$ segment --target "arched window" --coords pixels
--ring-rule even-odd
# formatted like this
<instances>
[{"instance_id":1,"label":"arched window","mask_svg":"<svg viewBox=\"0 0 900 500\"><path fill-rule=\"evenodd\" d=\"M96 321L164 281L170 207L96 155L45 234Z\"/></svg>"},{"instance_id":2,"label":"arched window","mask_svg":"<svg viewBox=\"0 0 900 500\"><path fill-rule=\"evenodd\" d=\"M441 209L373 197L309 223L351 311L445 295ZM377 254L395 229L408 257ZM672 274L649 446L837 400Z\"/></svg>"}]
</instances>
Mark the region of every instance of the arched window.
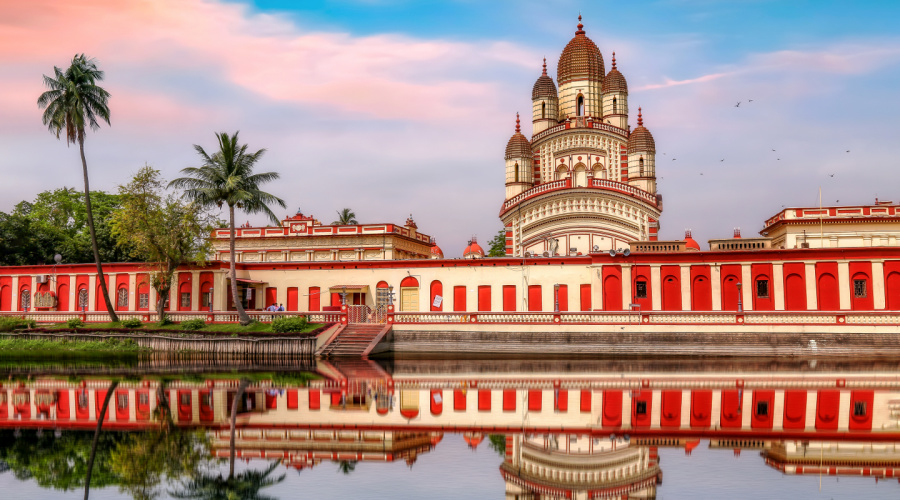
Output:
<instances>
[{"instance_id":1,"label":"arched window","mask_svg":"<svg viewBox=\"0 0 900 500\"><path fill-rule=\"evenodd\" d=\"M514 177L514 182L519 182L519 166L517 162L516 162L514 166L515 170Z\"/></svg>"},{"instance_id":2,"label":"arched window","mask_svg":"<svg viewBox=\"0 0 900 500\"><path fill-rule=\"evenodd\" d=\"M615 97L613 97L612 102L612 114L617 114L617 98Z\"/></svg>"},{"instance_id":3,"label":"arched window","mask_svg":"<svg viewBox=\"0 0 900 500\"><path fill-rule=\"evenodd\" d=\"M568 170L566 166L564 165L560 165L557 169L556 176L556 180L561 180L567 178Z\"/></svg>"},{"instance_id":4,"label":"arched window","mask_svg":"<svg viewBox=\"0 0 900 500\"><path fill-rule=\"evenodd\" d=\"M27 289L22 289L20 299L21 310L26 311L30 309L31 305L31 300L30 291Z\"/></svg>"},{"instance_id":5,"label":"arched window","mask_svg":"<svg viewBox=\"0 0 900 500\"><path fill-rule=\"evenodd\" d=\"M642 177L644 176L644 161L643 157L640 157L639 162L639 176Z\"/></svg>"},{"instance_id":6,"label":"arched window","mask_svg":"<svg viewBox=\"0 0 900 500\"><path fill-rule=\"evenodd\" d=\"M543 102L541 104L541 119L543 119L547 116L545 116L546 110L546 104L547 103Z\"/></svg>"},{"instance_id":7,"label":"arched window","mask_svg":"<svg viewBox=\"0 0 900 500\"><path fill-rule=\"evenodd\" d=\"M583 95L579 95L577 99L577 116L584 116L584 105L585 107L584 99Z\"/></svg>"},{"instance_id":8,"label":"arched window","mask_svg":"<svg viewBox=\"0 0 900 500\"><path fill-rule=\"evenodd\" d=\"M124 287L118 289L117 294L117 308L128 308L128 289Z\"/></svg>"},{"instance_id":9,"label":"arched window","mask_svg":"<svg viewBox=\"0 0 900 500\"><path fill-rule=\"evenodd\" d=\"M88 304L89 296L87 288L81 288L78 293L78 309L86 309Z\"/></svg>"}]
</instances>

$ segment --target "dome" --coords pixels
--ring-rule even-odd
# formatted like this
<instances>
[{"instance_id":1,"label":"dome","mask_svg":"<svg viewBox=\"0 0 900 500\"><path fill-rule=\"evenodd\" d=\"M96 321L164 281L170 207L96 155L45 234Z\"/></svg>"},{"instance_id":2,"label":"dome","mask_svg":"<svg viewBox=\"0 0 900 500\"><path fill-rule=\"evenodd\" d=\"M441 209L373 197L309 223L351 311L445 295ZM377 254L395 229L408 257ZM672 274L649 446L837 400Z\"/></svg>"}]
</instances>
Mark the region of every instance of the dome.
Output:
<instances>
[{"instance_id":1,"label":"dome","mask_svg":"<svg viewBox=\"0 0 900 500\"><path fill-rule=\"evenodd\" d=\"M622 92L627 94L628 90L626 81L624 75L617 70L616 64L615 51L612 54L612 68L605 78L602 85L602 93L615 92Z\"/></svg>"},{"instance_id":2,"label":"dome","mask_svg":"<svg viewBox=\"0 0 900 500\"><path fill-rule=\"evenodd\" d=\"M542 75L536 80L533 88L532 99L534 100L540 98L558 98L557 90L552 78L548 76L546 68L546 58L544 58Z\"/></svg>"},{"instance_id":3,"label":"dome","mask_svg":"<svg viewBox=\"0 0 900 500\"><path fill-rule=\"evenodd\" d=\"M577 79L587 79L601 81L606 73L602 55L598 47L590 38L586 37L581 22L581 16L579 15L578 29L575 33L575 37L564 48L559 60L557 70L557 81L561 84Z\"/></svg>"},{"instance_id":4,"label":"dome","mask_svg":"<svg viewBox=\"0 0 900 500\"><path fill-rule=\"evenodd\" d=\"M689 250L701 251L700 245L692 238L691 230L685 230L685 237L684 241L686 242L686 248Z\"/></svg>"},{"instance_id":5,"label":"dome","mask_svg":"<svg viewBox=\"0 0 900 500\"><path fill-rule=\"evenodd\" d=\"M484 440L484 435L481 433L464 433L463 436L464 440L468 445L471 449L476 449L479 444Z\"/></svg>"},{"instance_id":6,"label":"dome","mask_svg":"<svg viewBox=\"0 0 900 500\"><path fill-rule=\"evenodd\" d=\"M639 108L638 121L638 127L633 130L629 136L627 151L629 155L635 152L645 152L655 154L655 142L649 130L643 126L641 108Z\"/></svg>"},{"instance_id":7,"label":"dome","mask_svg":"<svg viewBox=\"0 0 900 500\"><path fill-rule=\"evenodd\" d=\"M431 248L431 258L434 259L443 259L444 255L440 247L435 243L434 242Z\"/></svg>"},{"instance_id":8,"label":"dome","mask_svg":"<svg viewBox=\"0 0 900 500\"><path fill-rule=\"evenodd\" d=\"M477 243L477 240L473 236L473 239L469 241L469 245L464 249L463 256L465 258L471 259L482 258L486 255L483 250Z\"/></svg>"},{"instance_id":9,"label":"dome","mask_svg":"<svg viewBox=\"0 0 900 500\"><path fill-rule=\"evenodd\" d=\"M522 158L532 158L533 155L530 143L521 132L520 127L520 120L517 112L516 126L516 130L512 137L510 138L505 151L505 159Z\"/></svg>"}]
</instances>

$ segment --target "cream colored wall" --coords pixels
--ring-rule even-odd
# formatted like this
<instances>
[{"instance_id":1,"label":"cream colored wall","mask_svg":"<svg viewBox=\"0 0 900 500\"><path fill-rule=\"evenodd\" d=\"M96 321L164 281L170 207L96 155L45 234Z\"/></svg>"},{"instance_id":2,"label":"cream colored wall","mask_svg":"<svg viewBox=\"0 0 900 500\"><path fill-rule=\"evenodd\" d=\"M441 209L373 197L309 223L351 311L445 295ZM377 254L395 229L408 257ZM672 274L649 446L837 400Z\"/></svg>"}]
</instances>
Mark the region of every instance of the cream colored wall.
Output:
<instances>
[{"instance_id":1,"label":"cream colored wall","mask_svg":"<svg viewBox=\"0 0 900 500\"><path fill-rule=\"evenodd\" d=\"M545 183L555 180L555 171L561 163L570 169L578 162L577 156L584 156L583 162L590 168L594 168L595 163L601 163L605 172L603 177L595 172L595 176L617 181L622 181L619 163L619 156L620 146L627 145L626 139L598 129L574 128L561 133L553 134L548 138L532 145L533 149L538 155L540 159L540 182ZM590 163L586 160L591 155Z\"/></svg>"},{"instance_id":2,"label":"cream colored wall","mask_svg":"<svg viewBox=\"0 0 900 500\"><path fill-rule=\"evenodd\" d=\"M506 199L511 198L532 187L533 183L533 160L530 158L506 159ZM518 170L518 182L516 179L516 170Z\"/></svg>"},{"instance_id":3,"label":"cream colored wall","mask_svg":"<svg viewBox=\"0 0 900 500\"><path fill-rule=\"evenodd\" d=\"M576 116L576 104L578 95L581 94L585 97L585 116L589 115L598 118L602 116L602 103L601 96L602 80L593 81L584 79L572 81L561 85L558 90L559 98L559 119L564 120L568 118Z\"/></svg>"},{"instance_id":4,"label":"cream colored wall","mask_svg":"<svg viewBox=\"0 0 900 500\"><path fill-rule=\"evenodd\" d=\"M767 235L773 239L773 245L777 248L783 245L785 249L799 248L804 239L808 242L810 248L840 248L886 246L900 246L900 224L888 222L856 221L850 221L836 223L832 222L820 225L816 223L800 225L784 225Z\"/></svg>"},{"instance_id":5,"label":"cream colored wall","mask_svg":"<svg viewBox=\"0 0 900 500\"><path fill-rule=\"evenodd\" d=\"M655 155L644 152L637 152L629 155L628 166L628 170L629 184L639 188L652 194L656 194L655 161ZM644 161L643 175L641 175L640 161L642 157Z\"/></svg>"},{"instance_id":6,"label":"cream colored wall","mask_svg":"<svg viewBox=\"0 0 900 500\"><path fill-rule=\"evenodd\" d=\"M628 125L628 110L627 93L619 92L610 92L602 95L603 113L603 122L608 123L619 128L627 129ZM616 114L613 113L613 98L616 97Z\"/></svg>"},{"instance_id":7,"label":"cream colored wall","mask_svg":"<svg viewBox=\"0 0 900 500\"><path fill-rule=\"evenodd\" d=\"M559 112L557 99L541 98L533 100L533 130L532 135L539 133L558 124L558 120ZM542 104L545 104L544 114L544 118L541 117L541 110Z\"/></svg>"}]
</instances>

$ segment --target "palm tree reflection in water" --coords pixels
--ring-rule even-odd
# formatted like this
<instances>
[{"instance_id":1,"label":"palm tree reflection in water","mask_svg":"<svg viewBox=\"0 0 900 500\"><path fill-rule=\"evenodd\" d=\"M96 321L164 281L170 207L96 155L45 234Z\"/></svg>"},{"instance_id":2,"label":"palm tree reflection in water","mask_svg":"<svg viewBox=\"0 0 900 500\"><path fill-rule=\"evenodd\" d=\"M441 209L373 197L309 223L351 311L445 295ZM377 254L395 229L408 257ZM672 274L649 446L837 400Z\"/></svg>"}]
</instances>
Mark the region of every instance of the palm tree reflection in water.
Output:
<instances>
[{"instance_id":1,"label":"palm tree reflection in water","mask_svg":"<svg viewBox=\"0 0 900 500\"><path fill-rule=\"evenodd\" d=\"M260 471L251 469L235 474L233 478L225 478L221 473L199 474L181 483L181 489L170 493L172 497L180 499L227 500L274 500L274 497L267 496L260 493L262 489L278 484L286 478L284 474L276 478L270 477L273 471L281 462L279 460L272 463L265 471Z\"/></svg>"}]
</instances>

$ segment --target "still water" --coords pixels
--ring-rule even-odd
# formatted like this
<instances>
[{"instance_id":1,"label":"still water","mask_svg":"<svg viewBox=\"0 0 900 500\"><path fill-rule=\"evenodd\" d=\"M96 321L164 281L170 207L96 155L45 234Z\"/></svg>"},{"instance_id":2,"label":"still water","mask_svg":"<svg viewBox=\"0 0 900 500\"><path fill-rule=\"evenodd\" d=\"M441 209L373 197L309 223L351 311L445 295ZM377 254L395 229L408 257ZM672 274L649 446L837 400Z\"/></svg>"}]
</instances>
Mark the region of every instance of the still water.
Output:
<instances>
[{"instance_id":1,"label":"still water","mask_svg":"<svg viewBox=\"0 0 900 500\"><path fill-rule=\"evenodd\" d=\"M4 365L0 401L0 498L82 498L95 428L105 400L109 405L91 471L91 498L306 498L439 499L687 498L784 499L899 498L900 488L900 361L831 359L789 360L416 359L283 362L268 360L212 366L163 358L141 361L131 366L98 364ZM234 475L230 477L232 408L235 412Z\"/></svg>"}]
</instances>

